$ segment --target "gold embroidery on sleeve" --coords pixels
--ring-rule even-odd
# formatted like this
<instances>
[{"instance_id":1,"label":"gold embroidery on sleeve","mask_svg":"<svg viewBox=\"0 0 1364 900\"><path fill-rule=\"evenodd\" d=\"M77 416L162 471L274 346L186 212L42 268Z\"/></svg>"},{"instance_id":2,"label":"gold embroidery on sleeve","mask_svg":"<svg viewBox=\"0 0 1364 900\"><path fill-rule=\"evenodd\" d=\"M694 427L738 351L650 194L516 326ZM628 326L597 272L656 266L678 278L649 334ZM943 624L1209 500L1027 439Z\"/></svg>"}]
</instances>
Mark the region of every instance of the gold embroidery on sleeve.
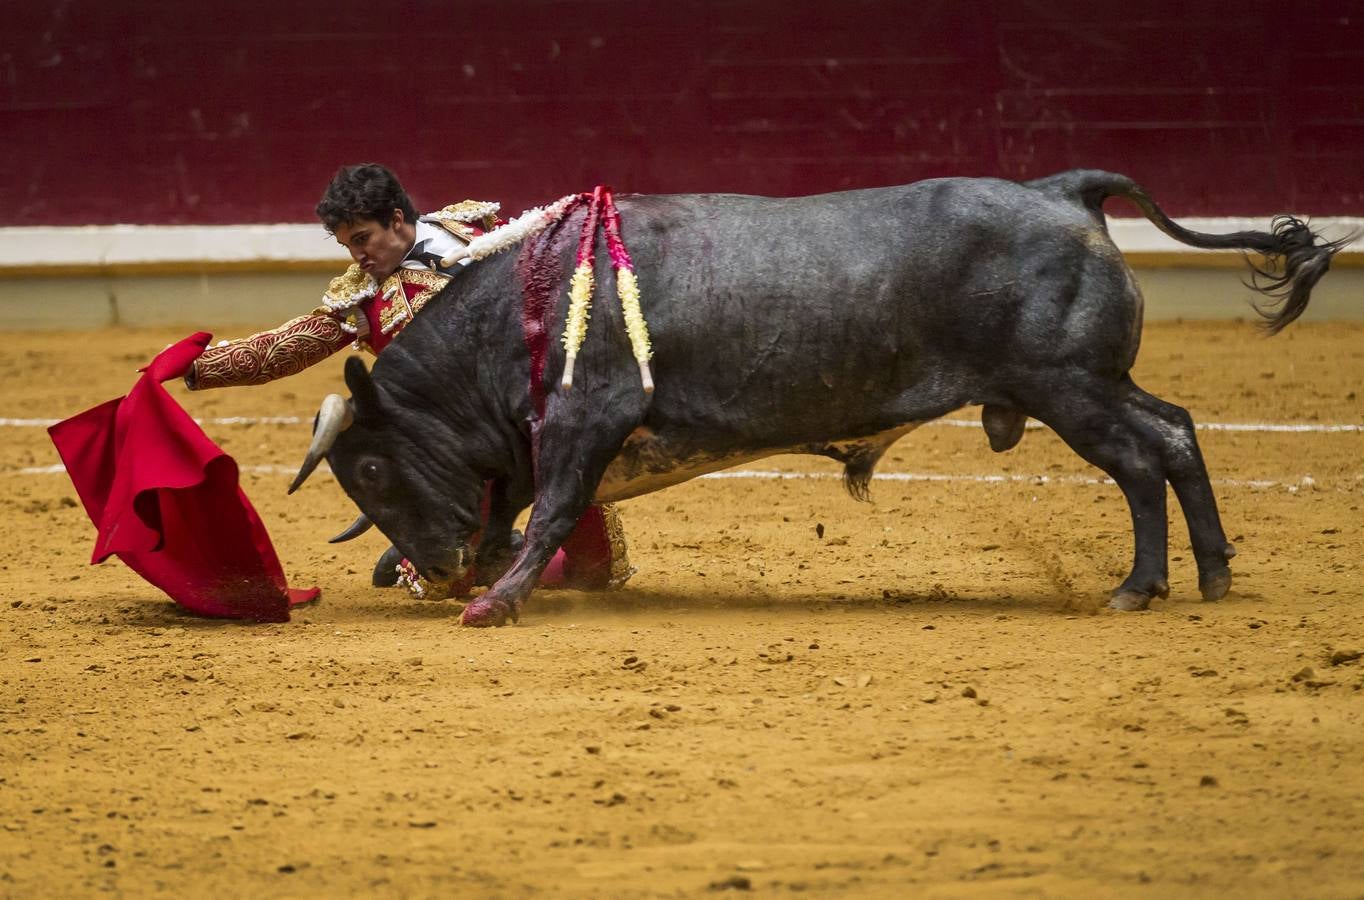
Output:
<instances>
[{"instance_id":1,"label":"gold embroidery on sleeve","mask_svg":"<svg viewBox=\"0 0 1364 900\"><path fill-rule=\"evenodd\" d=\"M295 374L327 357L350 342L351 338L338 320L328 315L311 314L294 319L275 329L207 349L194 363L194 381L196 389L261 384Z\"/></svg>"}]
</instances>

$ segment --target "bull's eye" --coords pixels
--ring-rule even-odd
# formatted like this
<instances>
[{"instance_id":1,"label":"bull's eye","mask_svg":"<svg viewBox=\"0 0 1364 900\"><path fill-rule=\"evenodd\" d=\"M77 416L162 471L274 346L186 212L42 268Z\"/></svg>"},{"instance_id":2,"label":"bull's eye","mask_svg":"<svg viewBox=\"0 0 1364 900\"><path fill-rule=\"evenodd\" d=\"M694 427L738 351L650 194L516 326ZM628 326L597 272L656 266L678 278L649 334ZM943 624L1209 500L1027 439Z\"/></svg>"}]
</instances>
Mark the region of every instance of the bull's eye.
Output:
<instances>
[{"instance_id":1,"label":"bull's eye","mask_svg":"<svg viewBox=\"0 0 1364 900\"><path fill-rule=\"evenodd\" d=\"M357 477L361 484L367 487L377 487L380 481L382 473L380 465L375 460L366 460L359 465L357 472Z\"/></svg>"}]
</instances>

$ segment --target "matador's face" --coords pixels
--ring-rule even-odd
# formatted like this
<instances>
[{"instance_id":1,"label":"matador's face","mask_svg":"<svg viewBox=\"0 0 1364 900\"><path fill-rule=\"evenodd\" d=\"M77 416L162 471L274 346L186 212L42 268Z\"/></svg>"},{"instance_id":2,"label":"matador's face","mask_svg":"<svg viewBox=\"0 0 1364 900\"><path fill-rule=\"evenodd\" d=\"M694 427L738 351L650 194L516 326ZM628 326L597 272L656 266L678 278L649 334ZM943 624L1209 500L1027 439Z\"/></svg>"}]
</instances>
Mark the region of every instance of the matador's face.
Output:
<instances>
[{"instance_id":1,"label":"matador's face","mask_svg":"<svg viewBox=\"0 0 1364 900\"><path fill-rule=\"evenodd\" d=\"M339 225L334 232L337 241L346 248L355 262L377 282L381 282L395 271L413 245L415 238L415 227L407 222L402 211L395 209L391 221L386 224L371 218L362 218L349 223Z\"/></svg>"}]
</instances>

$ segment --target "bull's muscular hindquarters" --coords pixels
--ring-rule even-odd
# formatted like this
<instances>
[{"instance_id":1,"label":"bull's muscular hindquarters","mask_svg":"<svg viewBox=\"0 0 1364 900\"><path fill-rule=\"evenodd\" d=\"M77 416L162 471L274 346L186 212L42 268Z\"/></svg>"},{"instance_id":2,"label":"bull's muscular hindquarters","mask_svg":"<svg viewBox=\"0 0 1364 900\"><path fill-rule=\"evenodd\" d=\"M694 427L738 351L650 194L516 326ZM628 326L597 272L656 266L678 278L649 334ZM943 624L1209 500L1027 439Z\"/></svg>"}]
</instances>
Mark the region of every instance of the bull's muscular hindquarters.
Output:
<instances>
[{"instance_id":1,"label":"bull's muscular hindquarters","mask_svg":"<svg viewBox=\"0 0 1364 900\"><path fill-rule=\"evenodd\" d=\"M1189 415L1137 388L1129 376L1139 345L1143 305L1134 278L1107 234L1101 203L1109 195L1130 198L1166 235L1198 247L1251 248L1283 263L1281 307L1265 314L1273 331L1296 318L1340 243L1321 242L1298 220L1283 220L1272 231L1205 236L1174 224L1129 179L1103 172L1071 172L1025 184L988 179L940 179L907 186L783 200L727 195L619 197L653 340L657 389L651 398L641 392L604 248L597 247L598 298L570 391L558 387L564 351L551 339L542 383L547 395L542 419L532 403L523 295L537 292L558 304L546 325L552 338L561 330L579 214L540 234L520 252L480 260L431 301L376 362L372 376L359 364L347 366L355 425L339 435L328 457L340 482L370 519L424 572L441 568L477 525L477 506L488 478L496 487L489 521L502 530L533 499L525 543L504 576L463 612L466 624L499 624L516 617L547 562L590 502L639 496L739 462L782 452L816 453L845 461L850 489L857 495L886 446L916 426L968 405L983 404L983 424L995 451L1017 444L1027 417L1037 418L1116 482L1131 507L1135 536L1134 567L1111 597L1115 608L1138 610L1169 591L1165 483L1172 484L1187 520L1204 597L1218 599L1230 586L1231 555Z\"/></svg>"}]
</instances>

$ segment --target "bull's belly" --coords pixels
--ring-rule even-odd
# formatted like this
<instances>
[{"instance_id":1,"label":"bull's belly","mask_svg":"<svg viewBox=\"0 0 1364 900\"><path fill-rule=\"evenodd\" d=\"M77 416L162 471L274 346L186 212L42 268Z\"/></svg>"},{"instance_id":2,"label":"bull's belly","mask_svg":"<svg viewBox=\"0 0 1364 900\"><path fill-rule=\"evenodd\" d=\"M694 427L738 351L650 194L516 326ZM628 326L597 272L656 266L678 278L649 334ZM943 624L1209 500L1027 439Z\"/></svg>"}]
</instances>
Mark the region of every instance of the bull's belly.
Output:
<instances>
[{"instance_id":1,"label":"bull's belly","mask_svg":"<svg viewBox=\"0 0 1364 900\"><path fill-rule=\"evenodd\" d=\"M595 498L597 502L613 502L647 494L687 481L693 478L770 456L792 451L785 449L775 449L766 451L745 453L723 456L696 456L665 459L651 455L651 465L642 468L636 454L626 450L611 463L598 486Z\"/></svg>"},{"instance_id":2,"label":"bull's belly","mask_svg":"<svg viewBox=\"0 0 1364 900\"><path fill-rule=\"evenodd\" d=\"M823 444L803 444L721 454L676 453L664 440L642 428L632 433L599 482L595 497L595 502L613 502L648 494L711 473L771 456L785 454L854 455L866 453L878 456L894 442L923 423L913 422L870 436L830 441Z\"/></svg>"}]
</instances>

